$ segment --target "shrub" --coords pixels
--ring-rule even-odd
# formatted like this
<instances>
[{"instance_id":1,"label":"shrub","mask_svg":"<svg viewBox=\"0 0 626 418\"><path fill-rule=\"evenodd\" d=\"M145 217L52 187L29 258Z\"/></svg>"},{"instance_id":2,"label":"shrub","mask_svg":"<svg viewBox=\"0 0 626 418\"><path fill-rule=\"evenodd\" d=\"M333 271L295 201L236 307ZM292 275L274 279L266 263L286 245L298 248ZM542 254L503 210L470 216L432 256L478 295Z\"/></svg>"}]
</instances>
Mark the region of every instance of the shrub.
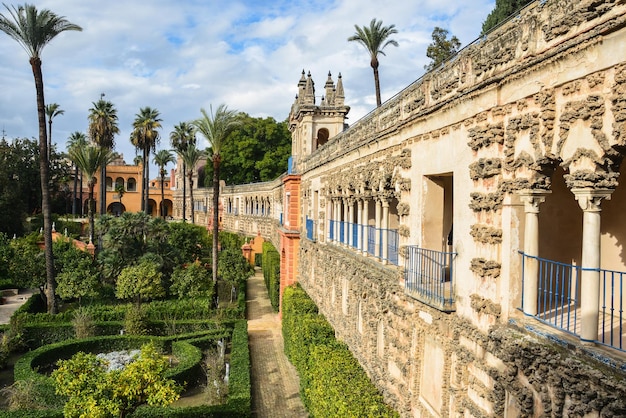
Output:
<instances>
[{"instance_id":1,"label":"shrub","mask_svg":"<svg viewBox=\"0 0 626 418\"><path fill-rule=\"evenodd\" d=\"M372 416L381 417L396 417L399 415L385 404L382 397L353 356L346 345L335 340L333 329L323 316L317 313L317 307L299 285L286 288L283 297L283 333L285 352L299 373L302 399L311 416L325 416L360 417Z\"/></svg>"},{"instance_id":2,"label":"shrub","mask_svg":"<svg viewBox=\"0 0 626 418\"><path fill-rule=\"evenodd\" d=\"M208 286L211 280L210 272L202 265L198 261L185 266L180 266L175 268L171 277L171 283L170 292L175 295L180 299L187 298L198 298L196 297L210 298L211 294L212 286Z\"/></svg>"},{"instance_id":3,"label":"shrub","mask_svg":"<svg viewBox=\"0 0 626 418\"><path fill-rule=\"evenodd\" d=\"M263 242L262 265L263 275L272 307L276 313L279 309L280 289L280 255L270 241Z\"/></svg>"},{"instance_id":4,"label":"shrub","mask_svg":"<svg viewBox=\"0 0 626 418\"><path fill-rule=\"evenodd\" d=\"M148 335L150 332L150 326L147 313L145 309L141 306L136 306L136 305L129 308L126 312L124 323L124 331L130 335Z\"/></svg>"},{"instance_id":5,"label":"shrub","mask_svg":"<svg viewBox=\"0 0 626 418\"><path fill-rule=\"evenodd\" d=\"M138 264L127 267L123 269L117 280L116 289L116 297L119 299L134 299L138 304L143 300L153 299L165 296L165 290L161 284L162 274L160 271L160 265L153 261L145 260Z\"/></svg>"},{"instance_id":6,"label":"shrub","mask_svg":"<svg viewBox=\"0 0 626 418\"><path fill-rule=\"evenodd\" d=\"M64 407L64 416L69 417L85 417L98 416L107 417L124 416L143 403L166 406L178 399L182 388L172 380L164 378L169 366L167 361L151 343L142 347L139 358L127 365L124 369L107 372L103 367L103 362L94 355L80 352L68 360L59 361L58 367L52 374L57 393L69 397Z\"/></svg>"},{"instance_id":7,"label":"shrub","mask_svg":"<svg viewBox=\"0 0 626 418\"><path fill-rule=\"evenodd\" d=\"M80 339L94 336L96 327L90 314L85 310L81 308L76 310L74 314L74 318L72 320L72 324L75 333L75 337Z\"/></svg>"}]
</instances>

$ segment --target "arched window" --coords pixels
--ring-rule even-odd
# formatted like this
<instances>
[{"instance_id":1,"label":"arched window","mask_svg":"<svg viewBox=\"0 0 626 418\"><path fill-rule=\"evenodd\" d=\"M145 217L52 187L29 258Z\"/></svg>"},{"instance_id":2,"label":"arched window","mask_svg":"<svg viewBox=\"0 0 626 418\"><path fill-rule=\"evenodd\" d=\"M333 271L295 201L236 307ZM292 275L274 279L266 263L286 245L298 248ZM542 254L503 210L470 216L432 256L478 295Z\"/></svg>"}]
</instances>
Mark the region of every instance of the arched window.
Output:
<instances>
[{"instance_id":1,"label":"arched window","mask_svg":"<svg viewBox=\"0 0 626 418\"><path fill-rule=\"evenodd\" d=\"M324 145L328 142L329 137L329 133L328 129L324 128L322 128L318 130L317 135L316 145L315 149L316 149Z\"/></svg>"},{"instance_id":2,"label":"arched window","mask_svg":"<svg viewBox=\"0 0 626 418\"><path fill-rule=\"evenodd\" d=\"M137 183L135 178L131 177L130 177L127 182L127 191L131 191L132 192L136 191L137 187L136 188Z\"/></svg>"},{"instance_id":3,"label":"arched window","mask_svg":"<svg viewBox=\"0 0 626 418\"><path fill-rule=\"evenodd\" d=\"M115 190L116 190L120 187L124 188L124 179L121 177L117 177L115 181Z\"/></svg>"}]
</instances>

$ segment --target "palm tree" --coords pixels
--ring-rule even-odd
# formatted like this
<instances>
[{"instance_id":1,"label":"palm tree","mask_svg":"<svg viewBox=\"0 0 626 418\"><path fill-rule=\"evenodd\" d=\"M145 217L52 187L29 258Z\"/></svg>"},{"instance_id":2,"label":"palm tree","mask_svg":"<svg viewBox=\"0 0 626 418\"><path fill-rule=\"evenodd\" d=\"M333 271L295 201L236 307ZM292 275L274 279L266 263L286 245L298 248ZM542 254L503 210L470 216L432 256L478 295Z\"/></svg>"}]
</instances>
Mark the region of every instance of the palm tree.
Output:
<instances>
[{"instance_id":1,"label":"palm tree","mask_svg":"<svg viewBox=\"0 0 626 418\"><path fill-rule=\"evenodd\" d=\"M165 220L164 199L164 178L166 173L165 166L169 163L175 163L175 159L172 153L168 150L161 150L154 155L153 163L159 166L159 171L161 179L161 195L160 210L160 214Z\"/></svg>"},{"instance_id":2,"label":"palm tree","mask_svg":"<svg viewBox=\"0 0 626 418\"><path fill-rule=\"evenodd\" d=\"M54 117L64 114L64 110L60 109L60 105L56 103L52 103L45 106L45 112L47 117L48 123L48 153L47 157L50 158L50 154L52 146L52 121Z\"/></svg>"},{"instance_id":3,"label":"palm tree","mask_svg":"<svg viewBox=\"0 0 626 418\"><path fill-rule=\"evenodd\" d=\"M106 166L111 160L113 155L110 149L93 145L87 145L80 147L72 147L69 151L70 158L73 160L84 176L88 178L89 195L88 202L89 234L89 240L93 243L94 231L94 209L93 192L96 181L95 175L102 166Z\"/></svg>"},{"instance_id":4,"label":"palm tree","mask_svg":"<svg viewBox=\"0 0 626 418\"><path fill-rule=\"evenodd\" d=\"M196 145L195 129L192 124L186 122L182 122L175 126L174 129L170 134L170 139L172 146L177 154L182 160L181 153L191 144L195 146ZM184 160L182 169L183 177L183 202L182 213L183 223L186 219L186 181L185 177L186 167Z\"/></svg>"},{"instance_id":5,"label":"palm tree","mask_svg":"<svg viewBox=\"0 0 626 418\"><path fill-rule=\"evenodd\" d=\"M209 115L205 110L201 108L202 118L195 120L193 123L197 130L206 138L210 145L210 153L213 165L213 244L212 253L213 257L212 264L214 307L218 307L217 290L218 246L219 220L219 177L221 158L221 150L224 143L231 132L240 122L237 116L237 111L227 109L226 105L220 104L214 114L211 106Z\"/></svg>"},{"instance_id":6,"label":"palm tree","mask_svg":"<svg viewBox=\"0 0 626 418\"><path fill-rule=\"evenodd\" d=\"M370 54L371 59L370 64L373 69L377 104L378 108L381 104L380 86L378 69L379 65L378 54L386 55L382 50L389 45L398 46L397 41L388 38L392 35L398 33L394 25L382 27L382 20L378 21L374 18L370 23L369 27L365 26L361 27L355 25L356 34L348 38L348 41L355 41L363 45Z\"/></svg>"},{"instance_id":7,"label":"palm tree","mask_svg":"<svg viewBox=\"0 0 626 418\"><path fill-rule=\"evenodd\" d=\"M96 102L92 103L93 107L89 111L89 129L88 127L89 136L93 142L95 144L102 148L112 150L114 146L114 136L119 133L118 120L117 111L114 106L110 101L105 101L102 98ZM100 167L100 184L100 215L106 214L106 164Z\"/></svg>"},{"instance_id":8,"label":"palm tree","mask_svg":"<svg viewBox=\"0 0 626 418\"><path fill-rule=\"evenodd\" d=\"M83 147L87 146L87 138L85 134L81 132L77 131L72 133L68 139L67 144L67 148L68 154L72 148L79 147ZM77 211L76 202L77 193L77 189L79 174L79 168L74 161L74 167L75 171L74 175L73 194L74 198L72 208L72 214L76 215ZM82 207L82 176L81 179L81 196L80 201Z\"/></svg>"},{"instance_id":9,"label":"palm tree","mask_svg":"<svg viewBox=\"0 0 626 418\"><path fill-rule=\"evenodd\" d=\"M49 184L49 174L45 112L44 87L42 69L42 62L40 56L43 49L51 40L64 31L73 30L82 30L80 27L46 9L39 10L33 5L27 5L9 8L5 5L9 15L0 14L0 30L16 41L24 48L28 55L35 82L39 132L40 178L42 193L42 210L44 221L44 236L46 271L46 293L48 313L57 314L57 305L55 295L56 286L53 255L52 250L52 229Z\"/></svg>"},{"instance_id":10,"label":"palm tree","mask_svg":"<svg viewBox=\"0 0 626 418\"><path fill-rule=\"evenodd\" d=\"M133 125L133 131L131 134L131 142L137 150L141 150L143 158L142 199L142 209L149 215L149 156L150 152L155 150L156 145L159 140L159 134L157 130L161 128L161 121L159 111L150 107L140 108L138 115L137 113Z\"/></svg>"},{"instance_id":11,"label":"palm tree","mask_svg":"<svg viewBox=\"0 0 626 418\"><path fill-rule=\"evenodd\" d=\"M195 223L195 219L193 195L193 176L196 166L200 160L205 154L197 148L196 148L195 144L191 144L181 153L181 157L187 170L184 174L188 177L189 185L190 196L191 206L191 219L192 223Z\"/></svg>"}]
</instances>

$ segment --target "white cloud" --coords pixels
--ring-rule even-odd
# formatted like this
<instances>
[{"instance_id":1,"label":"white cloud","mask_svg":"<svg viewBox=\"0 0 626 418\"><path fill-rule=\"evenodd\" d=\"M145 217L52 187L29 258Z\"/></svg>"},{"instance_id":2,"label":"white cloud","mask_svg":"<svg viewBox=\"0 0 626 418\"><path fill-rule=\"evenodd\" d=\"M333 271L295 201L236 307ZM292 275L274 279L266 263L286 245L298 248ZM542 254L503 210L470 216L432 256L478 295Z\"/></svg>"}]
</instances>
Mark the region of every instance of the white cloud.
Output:
<instances>
[{"instance_id":1,"label":"white cloud","mask_svg":"<svg viewBox=\"0 0 626 418\"><path fill-rule=\"evenodd\" d=\"M466 44L478 36L482 22L494 5L494 0L467 2L444 0L395 1L382 6L378 0L283 0L268 2L237 0L226 2L215 0L134 0L103 2L91 0L34 0L38 9L47 8L84 28L82 32L66 32L51 41L42 54L46 101L59 103L65 114L54 119L54 139L63 150L65 140L74 130L86 131L88 110L103 92L117 107L121 132L116 139L116 148L130 163L134 150L128 139L134 117L141 107L150 106L159 110L163 119L162 147L167 149L169 133L178 122L200 117L200 108L225 103L228 107L259 117L271 116L283 121L288 115L302 70L311 71L320 96L329 70L336 82L338 73L342 73L351 124L375 107L373 77L368 54L360 45L346 40L354 33L354 25L368 25L374 16L386 25L396 24L399 47L388 47L381 58L380 75L383 100L388 99L422 75L427 60L425 53L434 26L442 26ZM15 41L0 32L0 126L9 138L38 136L33 78L26 54Z\"/></svg>"}]
</instances>

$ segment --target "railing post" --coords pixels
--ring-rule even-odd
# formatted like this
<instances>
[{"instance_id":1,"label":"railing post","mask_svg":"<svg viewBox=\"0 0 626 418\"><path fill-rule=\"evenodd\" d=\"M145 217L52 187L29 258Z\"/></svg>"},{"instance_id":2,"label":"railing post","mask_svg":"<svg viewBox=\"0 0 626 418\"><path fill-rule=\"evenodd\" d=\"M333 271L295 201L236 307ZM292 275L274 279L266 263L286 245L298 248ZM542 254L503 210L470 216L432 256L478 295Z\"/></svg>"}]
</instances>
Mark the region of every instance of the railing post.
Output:
<instances>
[{"instance_id":1,"label":"railing post","mask_svg":"<svg viewBox=\"0 0 626 418\"><path fill-rule=\"evenodd\" d=\"M528 257L524 261L524 273L523 304L522 308L524 312L529 315L537 315L538 311L538 289L539 263L537 259L539 246L539 225L538 220L539 204L545 202L545 196L552 192L544 190L519 190L520 200L524 203L525 217L524 244L524 252Z\"/></svg>"},{"instance_id":2,"label":"railing post","mask_svg":"<svg viewBox=\"0 0 626 418\"><path fill-rule=\"evenodd\" d=\"M581 332L581 341L593 341L598 339L598 325L600 286L600 238L601 210L600 205L603 199L609 199L613 190L607 189L571 189L583 212L583 229L581 287L581 313L582 317Z\"/></svg>"}]
</instances>

